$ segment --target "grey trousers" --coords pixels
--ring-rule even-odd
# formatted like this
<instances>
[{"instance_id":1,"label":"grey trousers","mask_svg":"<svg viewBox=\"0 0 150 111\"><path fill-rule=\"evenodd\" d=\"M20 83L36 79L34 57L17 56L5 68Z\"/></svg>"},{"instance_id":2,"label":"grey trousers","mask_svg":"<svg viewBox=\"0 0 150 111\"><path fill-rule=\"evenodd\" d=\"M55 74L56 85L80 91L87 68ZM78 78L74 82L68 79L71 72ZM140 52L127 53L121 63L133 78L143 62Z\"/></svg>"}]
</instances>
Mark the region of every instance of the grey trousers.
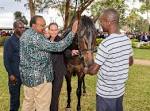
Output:
<instances>
[{"instance_id":1,"label":"grey trousers","mask_svg":"<svg viewBox=\"0 0 150 111\"><path fill-rule=\"evenodd\" d=\"M101 96L96 95L96 111L123 111L123 105L122 104L123 100L123 96L122 96L118 98L112 98L114 99L99 97Z\"/></svg>"}]
</instances>

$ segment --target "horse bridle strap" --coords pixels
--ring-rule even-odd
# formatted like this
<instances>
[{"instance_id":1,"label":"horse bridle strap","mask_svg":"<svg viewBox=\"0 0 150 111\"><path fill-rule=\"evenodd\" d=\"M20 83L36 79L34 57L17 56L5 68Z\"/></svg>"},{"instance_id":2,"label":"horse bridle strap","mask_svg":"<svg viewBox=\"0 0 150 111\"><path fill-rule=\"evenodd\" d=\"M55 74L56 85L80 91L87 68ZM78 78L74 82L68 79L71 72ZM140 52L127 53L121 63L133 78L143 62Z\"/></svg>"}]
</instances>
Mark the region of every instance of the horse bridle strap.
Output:
<instances>
[{"instance_id":1,"label":"horse bridle strap","mask_svg":"<svg viewBox=\"0 0 150 111\"><path fill-rule=\"evenodd\" d=\"M96 50L94 49L84 49L80 50L79 48L79 52L82 52L80 53L89 51L93 52Z\"/></svg>"}]
</instances>

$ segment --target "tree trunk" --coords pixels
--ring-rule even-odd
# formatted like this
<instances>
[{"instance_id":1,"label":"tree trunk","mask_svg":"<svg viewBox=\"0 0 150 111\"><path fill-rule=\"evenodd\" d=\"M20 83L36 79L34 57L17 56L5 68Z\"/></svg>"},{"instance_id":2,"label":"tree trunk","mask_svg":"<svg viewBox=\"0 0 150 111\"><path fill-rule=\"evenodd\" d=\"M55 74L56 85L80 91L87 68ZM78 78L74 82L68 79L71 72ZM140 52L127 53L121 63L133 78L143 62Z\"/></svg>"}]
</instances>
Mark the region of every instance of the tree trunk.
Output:
<instances>
[{"instance_id":1,"label":"tree trunk","mask_svg":"<svg viewBox=\"0 0 150 111\"><path fill-rule=\"evenodd\" d=\"M66 28L67 28L69 19L69 12L70 4L70 0L67 0L66 2L65 15L64 30L63 28L64 31Z\"/></svg>"},{"instance_id":2,"label":"tree trunk","mask_svg":"<svg viewBox=\"0 0 150 111\"><path fill-rule=\"evenodd\" d=\"M32 18L35 14L35 7L33 1L34 0L29 0L29 3L30 15Z\"/></svg>"},{"instance_id":3,"label":"tree trunk","mask_svg":"<svg viewBox=\"0 0 150 111\"><path fill-rule=\"evenodd\" d=\"M100 15L99 13L97 16L93 17L93 21L95 24L98 19L99 19Z\"/></svg>"},{"instance_id":4,"label":"tree trunk","mask_svg":"<svg viewBox=\"0 0 150 111\"><path fill-rule=\"evenodd\" d=\"M81 16L81 15L83 12L94 0L86 0L85 2L81 4L76 12L78 14L76 14L79 20ZM65 19L63 31L64 30L67 28L69 20L70 14L69 12L70 8L70 4L71 0L66 0L66 4L65 13Z\"/></svg>"},{"instance_id":5,"label":"tree trunk","mask_svg":"<svg viewBox=\"0 0 150 111\"><path fill-rule=\"evenodd\" d=\"M87 0L86 2L82 3L80 7L78 9L78 13L79 11L82 15L83 11L95 0Z\"/></svg>"}]
</instances>

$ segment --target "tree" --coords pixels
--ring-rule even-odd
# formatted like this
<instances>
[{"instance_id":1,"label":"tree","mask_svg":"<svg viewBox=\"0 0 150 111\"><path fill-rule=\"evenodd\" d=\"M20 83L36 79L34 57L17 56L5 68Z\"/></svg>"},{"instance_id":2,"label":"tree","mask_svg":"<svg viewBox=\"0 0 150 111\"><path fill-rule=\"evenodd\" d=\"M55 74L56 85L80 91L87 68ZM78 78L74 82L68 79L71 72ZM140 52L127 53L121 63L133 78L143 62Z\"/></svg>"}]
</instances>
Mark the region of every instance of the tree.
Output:
<instances>
[{"instance_id":1,"label":"tree","mask_svg":"<svg viewBox=\"0 0 150 111\"><path fill-rule=\"evenodd\" d=\"M22 14L20 11L16 11L14 14L15 21L16 20L20 20L25 24L26 24L27 26L28 22L25 16L23 15Z\"/></svg>"},{"instance_id":2,"label":"tree","mask_svg":"<svg viewBox=\"0 0 150 111\"><path fill-rule=\"evenodd\" d=\"M35 6L35 2L34 4L33 0L29 0L29 4L30 14L31 17L35 15L35 9L36 11Z\"/></svg>"},{"instance_id":3,"label":"tree","mask_svg":"<svg viewBox=\"0 0 150 111\"><path fill-rule=\"evenodd\" d=\"M94 0L68 0L65 1L61 0L28 0L28 2L26 6L30 7L29 8L31 17L35 15L35 13L40 11L41 12L45 10L43 9L51 8L55 8L59 10L64 21L64 29L66 29L69 24L69 20L71 19L73 15L77 15L78 17L79 18L83 12ZM18 0L16 1L20 1L22 0Z\"/></svg>"},{"instance_id":4,"label":"tree","mask_svg":"<svg viewBox=\"0 0 150 111\"><path fill-rule=\"evenodd\" d=\"M125 0L107 0L103 1L98 1L94 3L91 7L91 11L93 16L94 21L95 21L99 18L100 14L101 11L106 8L114 8L119 11L120 15L120 21L121 25L125 24L124 19L125 21L125 10L127 9L127 5L123 2L125 2Z\"/></svg>"},{"instance_id":5,"label":"tree","mask_svg":"<svg viewBox=\"0 0 150 111\"><path fill-rule=\"evenodd\" d=\"M71 2L69 2L71 0L66 0L70 3L68 3L66 2L65 14L65 18L64 29L66 29L68 25L70 19L68 18L71 18L76 15L78 18L79 20L80 18L80 17L83 12L94 0L74 0L76 1L71 4Z\"/></svg>"},{"instance_id":6,"label":"tree","mask_svg":"<svg viewBox=\"0 0 150 111\"><path fill-rule=\"evenodd\" d=\"M141 13L145 13L146 11L147 15L147 20L149 20L149 16L150 6L150 1L148 0L142 4L140 8Z\"/></svg>"},{"instance_id":7,"label":"tree","mask_svg":"<svg viewBox=\"0 0 150 111\"><path fill-rule=\"evenodd\" d=\"M126 24L131 28L131 32L134 32L135 30L135 26L136 26L138 25L136 24L139 19L140 21L140 14L139 16L138 11L135 7L134 10L133 8L127 17L126 20ZM138 27L136 27L136 28L137 28Z\"/></svg>"},{"instance_id":8,"label":"tree","mask_svg":"<svg viewBox=\"0 0 150 111\"><path fill-rule=\"evenodd\" d=\"M147 19L145 23L148 23L145 25L149 28L145 28L148 30L146 31L150 31L150 20L149 16L150 8L150 0L140 0L142 3L143 1L143 3L140 9L141 13L142 13L146 12L147 16Z\"/></svg>"}]
</instances>

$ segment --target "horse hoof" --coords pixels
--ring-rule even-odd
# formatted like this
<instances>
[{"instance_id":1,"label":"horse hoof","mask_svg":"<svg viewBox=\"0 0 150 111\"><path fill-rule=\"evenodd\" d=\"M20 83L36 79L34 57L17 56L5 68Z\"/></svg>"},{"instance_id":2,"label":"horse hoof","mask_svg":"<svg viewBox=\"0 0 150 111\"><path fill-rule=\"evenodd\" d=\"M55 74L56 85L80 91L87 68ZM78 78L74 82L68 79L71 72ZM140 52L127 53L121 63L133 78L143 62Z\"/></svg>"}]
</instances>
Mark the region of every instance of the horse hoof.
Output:
<instances>
[{"instance_id":1,"label":"horse hoof","mask_svg":"<svg viewBox=\"0 0 150 111\"><path fill-rule=\"evenodd\" d=\"M76 110L79 111L81 111L81 109Z\"/></svg>"},{"instance_id":2,"label":"horse hoof","mask_svg":"<svg viewBox=\"0 0 150 111\"><path fill-rule=\"evenodd\" d=\"M86 91L83 91L82 95L85 96L86 95Z\"/></svg>"},{"instance_id":3,"label":"horse hoof","mask_svg":"<svg viewBox=\"0 0 150 111\"><path fill-rule=\"evenodd\" d=\"M86 96L86 93L81 94L84 96Z\"/></svg>"},{"instance_id":4,"label":"horse hoof","mask_svg":"<svg viewBox=\"0 0 150 111\"><path fill-rule=\"evenodd\" d=\"M77 107L77 111L81 111L81 107Z\"/></svg>"},{"instance_id":5,"label":"horse hoof","mask_svg":"<svg viewBox=\"0 0 150 111\"><path fill-rule=\"evenodd\" d=\"M71 111L71 108L66 108L66 111Z\"/></svg>"}]
</instances>

